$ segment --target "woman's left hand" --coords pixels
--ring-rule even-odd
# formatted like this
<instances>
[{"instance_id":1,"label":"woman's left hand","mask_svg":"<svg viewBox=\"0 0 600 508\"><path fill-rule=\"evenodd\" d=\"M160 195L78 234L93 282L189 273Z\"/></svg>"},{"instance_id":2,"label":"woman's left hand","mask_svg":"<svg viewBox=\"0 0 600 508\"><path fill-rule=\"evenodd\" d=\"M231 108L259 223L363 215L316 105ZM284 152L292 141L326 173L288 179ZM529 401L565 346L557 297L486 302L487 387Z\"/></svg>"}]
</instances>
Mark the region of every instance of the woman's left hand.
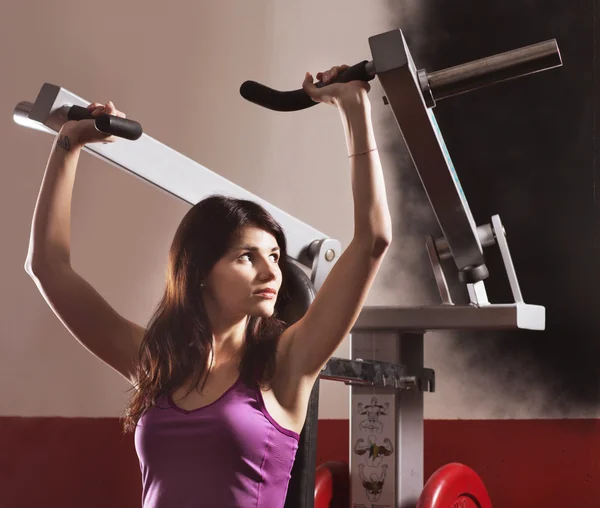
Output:
<instances>
[{"instance_id":1,"label":"woman's left hand","mask_svg":"<svg viewBox=\"0 0 600 508\"><path fill-rule=\"evenodd\" d=\"M302 87L307 94L316 102L320 102L336 106L354 102L359 103L364 101L369 90L370 86L367 82L356 80L345 83L337 83L329 84L333 80L341 73L350 67L347 65L333 66L330 70L318 73L316 77L326 85L319 89L314 83L313 76L307 71Z\"/></svg>"}]
</instances>

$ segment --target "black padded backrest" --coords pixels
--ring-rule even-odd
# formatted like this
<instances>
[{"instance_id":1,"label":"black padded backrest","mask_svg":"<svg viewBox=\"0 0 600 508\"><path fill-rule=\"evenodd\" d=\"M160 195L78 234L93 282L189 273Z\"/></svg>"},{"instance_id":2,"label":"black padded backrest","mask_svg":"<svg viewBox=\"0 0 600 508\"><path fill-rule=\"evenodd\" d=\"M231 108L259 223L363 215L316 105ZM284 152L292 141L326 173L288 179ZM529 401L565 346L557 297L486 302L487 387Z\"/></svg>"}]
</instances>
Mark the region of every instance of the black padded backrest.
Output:
<instances>
[{"instance_id":1,"label":"black padded backrest","mask_svg":"<svg viewBox=\"0 0 600 508\"><path fill-rule=\"evenodd\" d=\"M285 508L314 508L314 496L316 461L318 415L319 380L317 379L311 393L305 423L302 431L294 464L291 473L291 477L286 498ZM282 320L291 325L303 316L315 297L315 290L309 278L300 267L290 261L283 270L286 294L277 310L277 314Z\"/></svg>"}]
</instances>

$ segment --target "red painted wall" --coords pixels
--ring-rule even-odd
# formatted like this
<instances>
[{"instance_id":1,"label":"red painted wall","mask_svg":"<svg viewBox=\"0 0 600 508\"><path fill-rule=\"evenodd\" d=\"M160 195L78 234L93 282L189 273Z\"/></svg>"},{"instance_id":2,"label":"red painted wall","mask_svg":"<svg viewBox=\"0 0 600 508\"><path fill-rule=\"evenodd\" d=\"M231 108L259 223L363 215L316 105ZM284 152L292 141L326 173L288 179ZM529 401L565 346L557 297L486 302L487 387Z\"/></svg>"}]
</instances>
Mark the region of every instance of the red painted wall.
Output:
<instances>
[{"instance_id":1,"label":"red painted wall","mask_svg":"<svg viewBox=\"0 0 600 508\"><path fill-rule=\"evenodd\" d=\"M2 417L0 423L0 506L4 508L92 508L109 507L122 508L137 507L141 505L140 471L133 445L132 434L123 435L117 418L34 418Z\"/></svg>"},{"instance_id":2,"label":"red painted wall","mask_svg":"<svg viewBox=\"0 0 600 508\"><path fill-rule=\"evenodd\" d=\"M600 420L431 420L425 422L425 474L428 478L437 468L449 462L461 462L475 469L485 482L495 508L590 508L600 506ZM21 508L139 507L141 494L139 469L131 435L122 435L119 420L112 418L93 419L83 418L34 418L2 417L0 424L0 507ZM348 420L321 420L319 426L318 463L333 460L348 461Z\"/></svg>"},{"instance_id":3,"label":"red painted wall","mask_svg":"<svg viewBox=\"0 0 600 508\"><path fill-rule=\"evenodd\" d=\"M460 462L474 469L485 483L495 508L600 508L600 420L560 420L427 420L424 427L425 439L425 479L429 478L439 467L451 462ZM348 461L348 449L349 429L347 420L320 420L319 428L318 459L320 463L326 460Z\"/></svg>"}]
</instances>

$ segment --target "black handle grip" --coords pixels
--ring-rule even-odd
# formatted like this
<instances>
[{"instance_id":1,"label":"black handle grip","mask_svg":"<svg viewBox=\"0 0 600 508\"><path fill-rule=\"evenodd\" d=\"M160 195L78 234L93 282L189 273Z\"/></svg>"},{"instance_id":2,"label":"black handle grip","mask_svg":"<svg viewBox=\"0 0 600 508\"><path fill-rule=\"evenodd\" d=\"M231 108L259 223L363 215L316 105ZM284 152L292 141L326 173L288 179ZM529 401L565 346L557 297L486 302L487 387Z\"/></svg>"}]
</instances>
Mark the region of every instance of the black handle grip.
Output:
<instances>
[{"instance_id":1,"label":"black handle grip","mask_svg":"<svg viewBox=\"0 0 600 508\"><path fill-rule=\"evenodd\" d=\"M277 91L254 81L245 81L240 88L240 93L243 98L260 106L276 111L296 111L308 108L314 106L319 103L313 101L303 89L291 91ZM375 75L368 72L366 67L369 62L365 60L347 69L326 85L320 81L315 84L319 88L335 83L346 83L351 81L358 80L367 82L374 79Z\"/></svg>"},{"instance_id":2,"label":"black handle grip","mask_svg":"<svg viewBox=\"0 0 600 508\"><path fill-rule=\"evenodd\" d=\"M143 133L141 124L133 120L123 118L112 115L104 114L94 117L88 109L80 106L70 106L68 114L68 120L75 120L94 119L96 128L100 131L107 134L116 136L131 140L136 140L140 138Z\"/></svg>"}]
</instances>

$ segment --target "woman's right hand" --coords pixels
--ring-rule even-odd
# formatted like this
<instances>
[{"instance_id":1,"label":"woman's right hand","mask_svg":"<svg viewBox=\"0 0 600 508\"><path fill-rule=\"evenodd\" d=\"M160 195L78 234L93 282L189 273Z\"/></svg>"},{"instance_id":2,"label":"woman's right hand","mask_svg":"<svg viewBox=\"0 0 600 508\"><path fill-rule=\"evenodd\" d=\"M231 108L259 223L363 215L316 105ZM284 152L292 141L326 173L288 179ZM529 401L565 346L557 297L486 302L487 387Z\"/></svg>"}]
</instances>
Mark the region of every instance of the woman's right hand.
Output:
<instances>
[{"instance_id":1,"label":"woman's right hand","mask_svg":"<svg viewBox=\"0 0 600 508\"><path fill-rule=\"evenodd\" d=\"M96 129L94 119L87 119L76 121L67 121L60 129L59 135L68 136L71 146L76 145L81 147L87 144L100 142L105 143L110 143L116 140L115 136L109 135ZM102 114L107 114L125 118L127 116L122 112L117 110L112 101L109 101L103 105L97 102L91 103L87 108L91 113L94 118Z\"/></svg>"},{"instance_id":2,"label":"woman's right hand","mask_svg":"<svg viewBox=\"0 0 600 508\"><path fill-rule=\"evenodd\" d=\"M344 108L346 104L365 103L366 96L370 89L368 82L357 80L344 83L329 83L350 67L347 65L333 66L330 70L323 72L319 72L316 76L325 86L318 89L311 74L307 72L302 87L306 93L310 96L313 101L320 102Z\"/></svg>"}]
</instances>

